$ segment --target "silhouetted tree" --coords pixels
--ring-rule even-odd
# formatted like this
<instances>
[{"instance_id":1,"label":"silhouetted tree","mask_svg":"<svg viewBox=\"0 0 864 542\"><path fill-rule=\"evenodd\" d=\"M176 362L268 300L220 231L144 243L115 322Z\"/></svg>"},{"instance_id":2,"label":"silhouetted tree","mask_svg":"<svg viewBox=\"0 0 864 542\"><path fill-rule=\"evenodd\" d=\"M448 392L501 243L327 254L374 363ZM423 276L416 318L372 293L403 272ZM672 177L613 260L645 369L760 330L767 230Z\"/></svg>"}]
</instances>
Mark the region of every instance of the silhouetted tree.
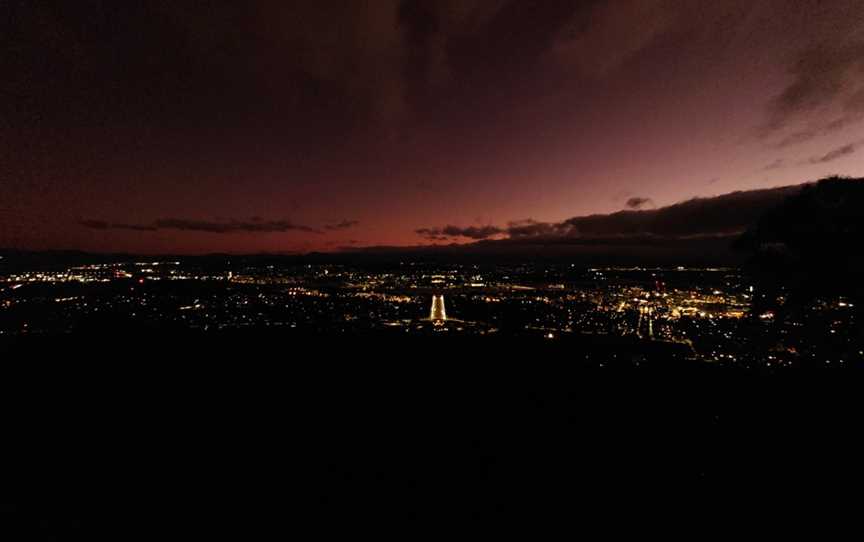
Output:
<instances>
[{"instance_id":1,"label":"silhouetted tree","mask_svg":"<svg viewBox=\"0 0 864 542\"><path fill-rule=\"evenodd\" d=\"M789 197L779 206L764 214L758 222L737 241L736 248L751 253L750 267L757 281L757 293L754 314L769 309L776 311L778 322L804 310L820 297L844 296L853 301L856 307L856 319L861 313L861 304L864 299L864 189L864 179L834 177L826 178L804 188L799 194ZM786 301L782 307L770 306L781 289L786 293ZM858 325L859 346L864 340L864 330Z\"/></svg>"}]
</instances>

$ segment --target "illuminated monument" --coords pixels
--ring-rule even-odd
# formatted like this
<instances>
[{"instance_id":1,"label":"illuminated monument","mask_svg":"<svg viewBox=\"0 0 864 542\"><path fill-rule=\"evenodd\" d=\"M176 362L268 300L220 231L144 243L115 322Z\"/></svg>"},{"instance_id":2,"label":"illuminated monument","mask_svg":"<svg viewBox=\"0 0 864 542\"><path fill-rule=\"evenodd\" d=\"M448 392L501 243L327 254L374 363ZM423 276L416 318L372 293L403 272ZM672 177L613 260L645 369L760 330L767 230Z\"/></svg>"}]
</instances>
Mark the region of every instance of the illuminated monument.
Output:
<instances>
[{"instance_id":1,"label":"illuminated monument","mask_svg":"<svg viewBox=\"0 0 864 542\"><path fill-rule=\"evenodd\" d=\"M448 332L457 333L461 332L483 334L495 332L498 330L483 323L462 320L458 318L448 317L445 305L444 295L433 294L431 306L429 310L428 317L414 322L413 326L415 331L421 332L424 330L436 333Z\"/></svg>"},{"instance_id":2,"label":"illuminated monument","mask_svg":"<svg viewBox=\"0 0 864 542\"><path fill-rule=\"evenodd\" d=\"M446 312L443 295L433 295L429 319L436 325L443 325L447 320Z\"/></svg>"}]
</instances>

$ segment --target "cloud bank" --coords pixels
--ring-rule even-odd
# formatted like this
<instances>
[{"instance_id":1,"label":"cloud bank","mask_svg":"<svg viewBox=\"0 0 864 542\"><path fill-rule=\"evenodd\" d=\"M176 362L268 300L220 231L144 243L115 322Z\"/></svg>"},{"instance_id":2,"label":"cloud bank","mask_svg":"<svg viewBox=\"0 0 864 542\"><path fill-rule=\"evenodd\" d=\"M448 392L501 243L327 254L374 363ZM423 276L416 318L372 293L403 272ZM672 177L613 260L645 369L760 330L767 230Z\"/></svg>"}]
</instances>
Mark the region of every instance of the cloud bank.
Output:
<instances>
[{"instance_id":1,"label":"cloud bank","mask_svg":"<svg viewBox=\"0 0 864 542\"><path fill-rule=\"evenodd\" d=\"M438 228L422 228L415 230L415 233L431 240L443 240L462 237L476 240L485 239L504 233L505 230L491 225L479 227L472 226L466 227L459 227L450 225Z\"/></svg>"},{"instance_id":2,"label":"cloud bank","mask_svg":"<svg viewBox=\"0 0 864 542\"><path fill-rule=\"evenodd\" d=\"M650 204L654 204L651 198L639 197L630 197L626 202L626 206L631 209L638 209Z\"/></svg>"},{"instance_id":3,"label":"cloud bank","mask_svg":"<svg viewBox=\"0 0 864 542\"><path fill-rule=\"evenodd\" d=\"M738 192L711 198L698 198L658 209L645 210L633 209L610 214L574 217L560 222L542 222L531 219L511 221L506 226L462 227L449 225L437 228L421 228L415 232L429 240L443 240L456 241L463 239L503 245L532 244L615 245L619 246L670 242L702 238L731 236L741 234L769 209L773 208L787 197L800 191L802 185L754 191ZM649 198L631 198L634 207L645 205Z\"/></svg>"},{"instance_id":4,"label":"cloud bank","mask_svg":"<svg viewBox=\"0 0 864 542\"><path fill-rule=\"evenodd\" d=\"M324 229L330 231L337 231L342 230L349 229L358 225L360 221L354 220L345 220L332 224L324 225Z\"/></svg>"},{"instance_id":5,"label":"cloud bank","mask_svg":"<svg viewBox=\"0 0 864 542\"><path fill-rule=\"evenodd\" d=\"M242 233L269 233L297 231L320 234L321 230L311 227L294 223L289 220L263 220L259 219L220 221L211 221L176 218L162 218L146 224L112 223L103 220L89 219L82 220L78 223L87 228L98 230L120 230L149 231L172 230L194 232L203 232L217 234Z\"/></svg>"},{"instance_id":6,"label":"cloud bank","mask_svg":"<svg viewBox=\"0 0 864 542\"><path fill-rule=\"evenodd\" d=\"M821 156L817 157L813 157L808 160L809 163L814 164L820 164L827 163L852 154L855 153L860 144L852 143L832 150Z\"/></svg>"}]
</instances>

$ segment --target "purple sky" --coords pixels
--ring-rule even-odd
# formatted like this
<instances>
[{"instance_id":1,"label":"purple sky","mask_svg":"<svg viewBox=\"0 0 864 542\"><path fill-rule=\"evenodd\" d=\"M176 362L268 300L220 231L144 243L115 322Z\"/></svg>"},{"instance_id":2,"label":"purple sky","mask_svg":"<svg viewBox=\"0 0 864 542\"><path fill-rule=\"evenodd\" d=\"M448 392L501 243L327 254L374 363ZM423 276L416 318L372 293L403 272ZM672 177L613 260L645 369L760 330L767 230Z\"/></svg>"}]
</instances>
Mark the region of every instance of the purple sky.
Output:
<instances>
[{"instance_id":1,"label":"purple sky","mask_svg":"<svg viewBox=\"0 0 864 542\"><path fill-rule=\"evenodd\" d=\"M722 1L624 0L617 2L469 0L405 1L378 0L367 2L260 2L204 10L173 0L132 8L108 1L55 7L9 2L0 41L4 75L0 90L0 246L146 252L232 252L333 250L343 246L424 244L431 241L416 230L497 226L528 219L555 223L579 215L662 206L695 197L804 182L830 174L864 176L864 8L860 0L728 0ZM470 241L470 237L438 235L435 242Z\"/></svg>"}]
</instances>

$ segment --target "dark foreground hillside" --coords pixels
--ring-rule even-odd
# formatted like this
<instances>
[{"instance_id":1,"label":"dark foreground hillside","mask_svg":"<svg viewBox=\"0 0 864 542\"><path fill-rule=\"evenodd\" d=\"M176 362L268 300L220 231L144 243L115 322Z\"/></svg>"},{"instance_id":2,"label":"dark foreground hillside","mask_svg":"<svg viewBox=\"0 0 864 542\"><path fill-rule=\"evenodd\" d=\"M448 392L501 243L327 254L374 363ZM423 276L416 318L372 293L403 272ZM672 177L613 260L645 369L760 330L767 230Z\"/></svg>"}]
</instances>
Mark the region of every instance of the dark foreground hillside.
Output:
<instances>
[{"instance_id":1,"label":"dark foreground hillside","mask_svg":"<svg viewBox=\"0 0 864 542\"><path fill-rule=\"evenodd\" d=\"M468 520L504 527L525 522L533 529L561 520L574 533L673 530L696 534L742 525L751 520L793 522L830 515L837 520L853 510L864 476L859 446L860 408L856 370L757 372L658 358L612 365L584 361L585 351L561 342L426 339L358 340L245 333L224 335L82 336L6 343L2 368L4 427L3 523L16 540L258 539L296 536L303 532L395 533L411 537Z\"/></svg>"}]
</instances>

